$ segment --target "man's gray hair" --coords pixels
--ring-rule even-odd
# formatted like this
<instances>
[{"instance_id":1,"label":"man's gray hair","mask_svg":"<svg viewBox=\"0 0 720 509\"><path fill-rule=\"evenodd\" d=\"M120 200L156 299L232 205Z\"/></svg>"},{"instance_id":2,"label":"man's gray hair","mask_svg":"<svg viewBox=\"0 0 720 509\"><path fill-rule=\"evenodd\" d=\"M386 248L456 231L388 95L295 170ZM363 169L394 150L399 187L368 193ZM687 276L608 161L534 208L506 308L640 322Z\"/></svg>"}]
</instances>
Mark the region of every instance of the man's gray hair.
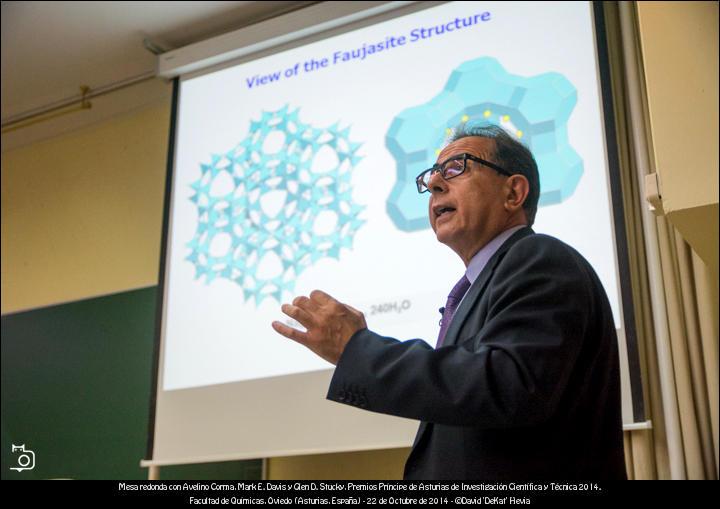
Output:
<instances>
[{"instance_id":1,"label":"man's gray hair","mask_svg":"<svg viewBox=\"0 0 720 509\"><path fill-rule=\"evenodd\" d=\"M487 156L495 158L493 162L505 169L512 174L519 174L525 176L529 183L529 193L523 205L529 226L533 225L536 214L540 192L539 174L536 162L531 152L525 145L510 134L502 127L492 124L486 124L474 125L462 124L450 135L449 144L464 137L481 137L495 140L495 153Z\"/></svg>"}]
</instances>

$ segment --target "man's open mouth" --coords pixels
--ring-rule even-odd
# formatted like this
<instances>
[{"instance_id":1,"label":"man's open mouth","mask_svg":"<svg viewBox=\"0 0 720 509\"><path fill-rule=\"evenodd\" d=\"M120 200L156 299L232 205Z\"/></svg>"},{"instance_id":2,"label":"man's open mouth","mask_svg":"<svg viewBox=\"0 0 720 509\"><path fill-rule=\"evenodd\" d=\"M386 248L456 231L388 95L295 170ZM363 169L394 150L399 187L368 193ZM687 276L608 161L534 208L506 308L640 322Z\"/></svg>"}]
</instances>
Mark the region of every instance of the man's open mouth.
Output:
<instances>
[{"instance_id":1,"label":"man's open mouth","mask_svg":"<svg viewBox=\"0 0 720 509\"><path fill-rule=\"evenodd\" d=\"M434 212L437 218L441 217L442 215L447 213L449 212L453 212L456 210L454 207L446 206L439 206L434 208Z\"/></svg>"}]
</instances>

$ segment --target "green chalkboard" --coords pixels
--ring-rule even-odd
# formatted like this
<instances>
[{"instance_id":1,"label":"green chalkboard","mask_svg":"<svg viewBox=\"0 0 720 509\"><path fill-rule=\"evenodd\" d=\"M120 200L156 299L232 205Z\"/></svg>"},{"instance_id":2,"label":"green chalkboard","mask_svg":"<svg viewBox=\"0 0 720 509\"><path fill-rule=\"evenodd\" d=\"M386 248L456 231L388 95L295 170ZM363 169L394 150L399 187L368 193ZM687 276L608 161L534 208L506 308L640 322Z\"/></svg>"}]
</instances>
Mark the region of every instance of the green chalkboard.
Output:
<instances>
[{"instance_id":1,"label":"green chalkboard","mask_svg":"<svg viewBox=\"0 0 720 509\"><path fill-rule=\"evenodd\" d=\"M1 322L2 366L2 479L36 479L59 478L90 479L147 479L147 471L138 465L146 450L149 408L151 388L157 288L153 287L3 316ZM261 479L261 460L161 468L161 479ZM9 468L17 467L21 451L12 452L12 445L23 445L35 454L35 469L18 472Z\"/></svg>"}]
</instances>

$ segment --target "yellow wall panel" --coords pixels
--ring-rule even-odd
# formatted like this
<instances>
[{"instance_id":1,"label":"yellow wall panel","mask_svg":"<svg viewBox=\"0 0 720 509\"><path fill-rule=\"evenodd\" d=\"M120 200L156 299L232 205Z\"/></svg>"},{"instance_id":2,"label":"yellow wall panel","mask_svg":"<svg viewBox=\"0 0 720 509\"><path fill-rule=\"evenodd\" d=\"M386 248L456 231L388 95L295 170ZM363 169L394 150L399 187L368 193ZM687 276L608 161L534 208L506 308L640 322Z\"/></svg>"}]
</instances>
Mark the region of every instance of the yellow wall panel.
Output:
<instances>
[{"instance_id":1,"label":"yellow wall panel","mask_svg":"<svg viewBox=\"0 0 720 509\"><path fill-rule=\"evenodd\" d=\"M360 480L401 480L406 459L410 451L409 447L399 449L391 449L290 457L269 458L266 475L268 480L339 480L343 479Z\"/></svg>"},{"instance_id":2,"label":"yellow wall panel","mask_svg":"<svg viewBox=\"0 0 720 509\"><path fill-rule=\"evenodd\" d=\"M668 218L717 276L718 251L717 236L717 210L719 197L718 130L718 2L638 2L637 7L655 160L655 170L658 174L663 209Z\"/></svg>"},{"instance_id":3,"label":"yellow wall panel","mask_svg":"<svg viewBox=\"0 0 720 509\"><path fill-rule=\"evenodd\" d=\"M164 102L58 137L2 153L2 314L133 289L157 284L170 112L170 103Z\"/></svg>"}]
</instances>

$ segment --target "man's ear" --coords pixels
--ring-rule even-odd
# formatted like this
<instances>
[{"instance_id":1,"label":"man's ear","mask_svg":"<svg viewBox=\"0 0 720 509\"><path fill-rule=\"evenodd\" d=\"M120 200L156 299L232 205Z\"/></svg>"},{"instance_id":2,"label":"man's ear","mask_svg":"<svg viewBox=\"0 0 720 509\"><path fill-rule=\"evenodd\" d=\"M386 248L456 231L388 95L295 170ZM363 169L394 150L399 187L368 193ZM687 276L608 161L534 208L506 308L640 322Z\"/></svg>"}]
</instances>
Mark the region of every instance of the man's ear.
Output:
<instances>
[{"instance_id":1,"label":"man's ear","mask_svg":"<svg viewBox=\"0 0 720 509\"><path fill-rule=\"evenodd\" d=\"M505 207L508 212L514 212L522 208L523 205L529 194L529 182L525 176L516 174L507 178L505 185L506 196Z\"/></svg>"}]
</instances>

